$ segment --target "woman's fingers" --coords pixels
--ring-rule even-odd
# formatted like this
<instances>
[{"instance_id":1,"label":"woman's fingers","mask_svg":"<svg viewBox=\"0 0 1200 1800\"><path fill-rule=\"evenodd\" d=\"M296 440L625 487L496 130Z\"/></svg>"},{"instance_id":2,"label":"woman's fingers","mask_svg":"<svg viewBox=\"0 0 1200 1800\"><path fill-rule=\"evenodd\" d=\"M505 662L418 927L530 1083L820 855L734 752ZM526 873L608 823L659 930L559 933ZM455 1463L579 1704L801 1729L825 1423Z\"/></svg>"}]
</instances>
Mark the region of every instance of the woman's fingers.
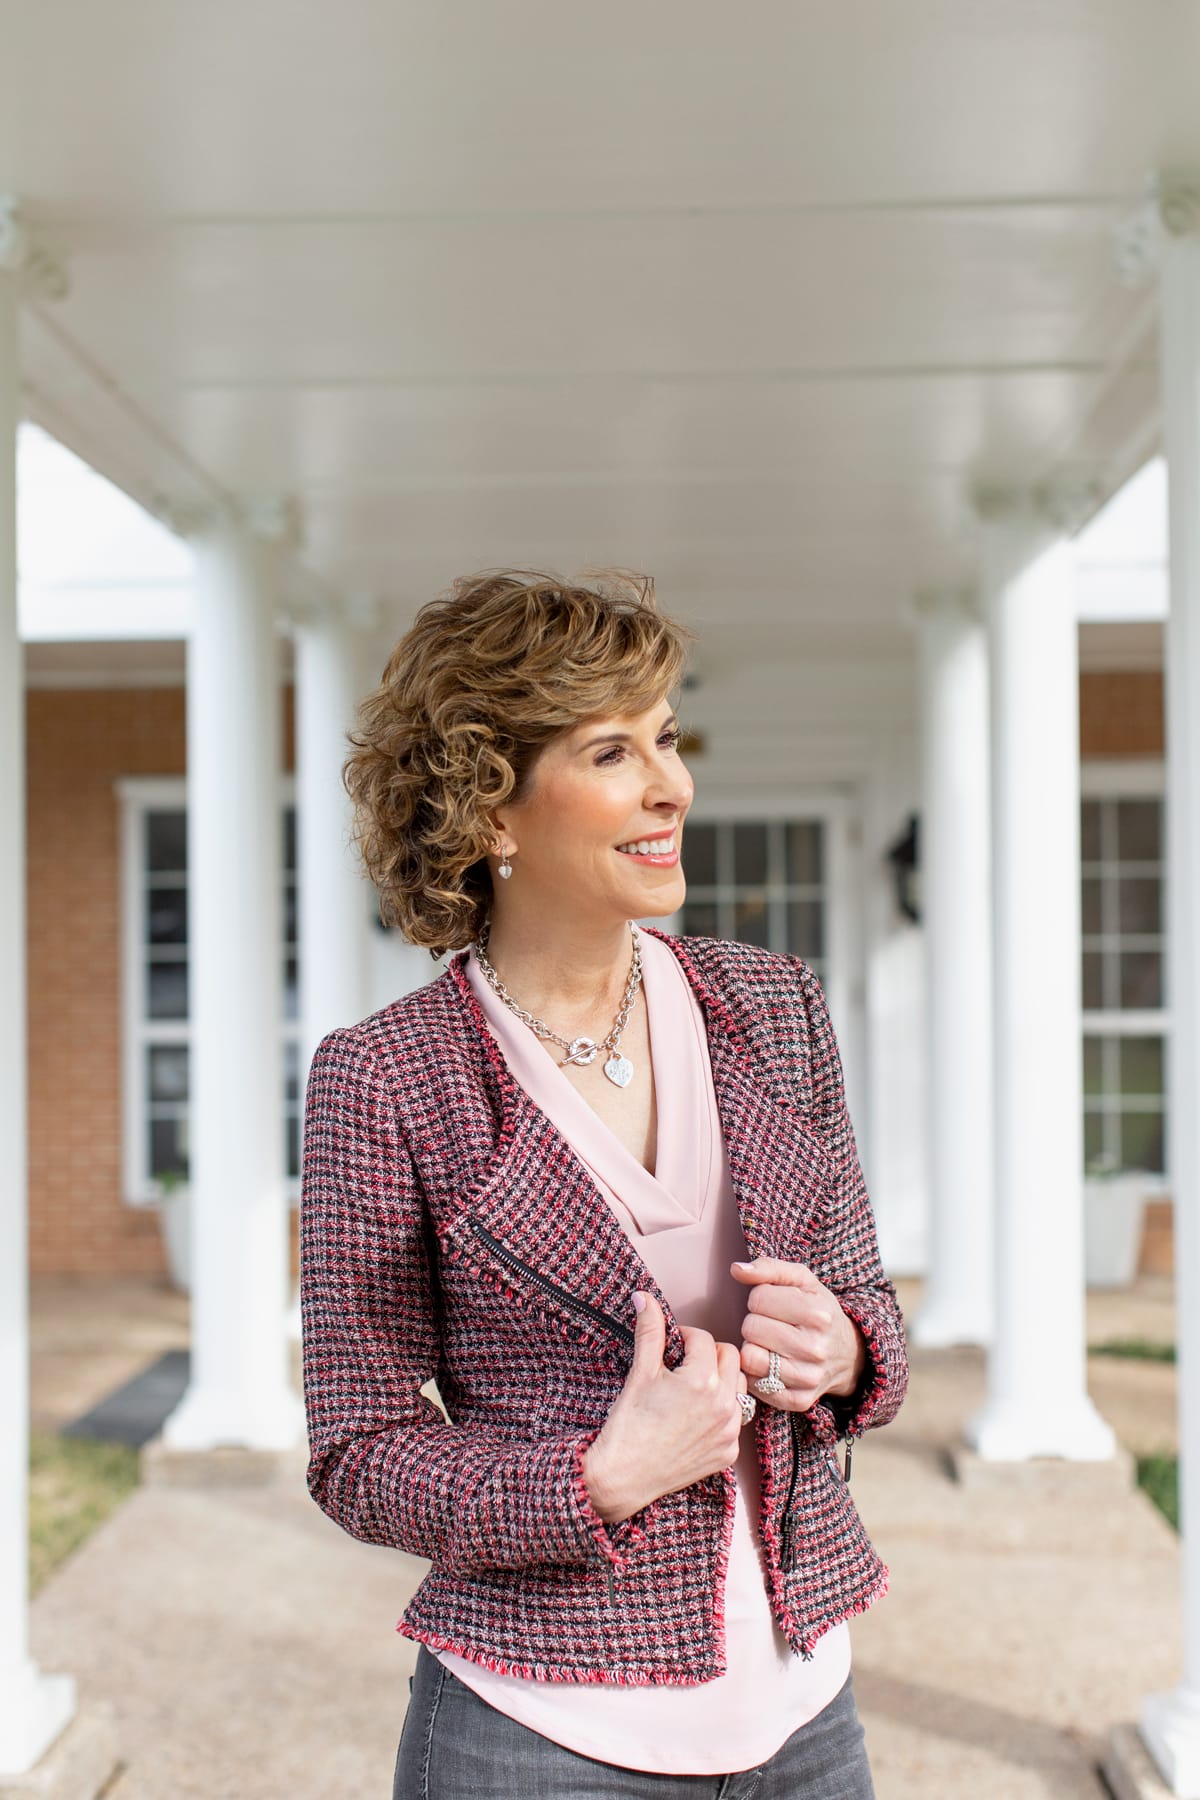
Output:
<instances>
[{"instance_id":1,"label":"woman's fingers","mask_svg":"<svg viewBox=\"0 0 1200 1800\"><path fill-rule=\"evenodd\" d=\"M778 1372L784 1383L784 1391L774 1396L757 1395L761 1403L771 1405L783 1410L805 1411L821 1397L822 1389L818 1372L814 1365L797 1363L781 1355ZM770 1354L765 1348L749 1343L743 1345L740 1362L751 1392L756 1393L754 1383L770 1373Z\"/></svg>"},{"instance_id":2,"label":"woman's fingers","mask_svg":"<svg viewBox=\"0 0 1200 1800\"><path fill-rule=\"evenodd\" d=\"M833 1323L837 1309L833 1297L824 1290L817 1291L776 1284L768 1284L754 1287L747 1295L747 1313L771 1317L800 1327L809 1326L819 1328Z\"/></svg>"},{"instance_id":3,"label":"woman's fingers","mask_svg":"<svg viewBox=\"0 0 1200 1800\"><path fill-rule=\"evenodd\" d=\"M634 1345L632 1372L646 1379L653 1378L662 1368L666 1337L665 1319L658 1301L652 1294L640 1292L634 1295L635 1312Z\"/></svg>"},{"instance_id":4,"label":"woman's fingers","mask_svg":"<svg viewBox=\"0 0 1200 1800\"><path fill-rule=\"evenodd\" d=\"M681 1326L680 1331L684 1347L684 1356L681 1368L685 1366L701 1374L715 1374L717 1370L716 1345L712 1334L700 1328Z\"/></svg>"},{"instance_id":5,"label":"woman's fingers","mask_svg":"<svg viewBox=\"0 0 1200 1800\"><path fill-rule=\"evenodd\" d=\"M815 1364L823 1364L828 1354L829 1342L825 1332L797 1327L762 1315L746 1315L742 1328L743 1344L753 1345L767 1352L773 1350L797 1363L811 1362Z\"/></svg>"},{"instance_id":6,"label":"woman's fingers","mask_svg":"<svg viewBox=\"0 0 1200 1800\"><path fill-rule=\"evenodd\" d=\"M739 1379L742 1379L741 1360L741 1351L737 1346L721 1341L716 1346L717 1369L721 1382L733 1392L737 1391Z\"/></svg>"}]
</instances>

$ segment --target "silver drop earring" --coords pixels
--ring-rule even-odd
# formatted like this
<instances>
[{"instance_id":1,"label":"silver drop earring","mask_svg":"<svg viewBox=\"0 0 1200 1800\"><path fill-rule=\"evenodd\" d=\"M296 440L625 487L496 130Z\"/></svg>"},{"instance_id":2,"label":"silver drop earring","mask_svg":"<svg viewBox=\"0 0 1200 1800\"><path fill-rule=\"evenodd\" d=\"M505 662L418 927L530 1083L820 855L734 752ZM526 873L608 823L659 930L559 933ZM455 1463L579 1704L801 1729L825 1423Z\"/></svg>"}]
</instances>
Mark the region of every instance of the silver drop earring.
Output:
<instances>
[{"instance_id":1,"label":"silver drop earring","mask_svg":"<svg viewBox=\"0 0 1200 1800\"><path fill-rule=\"evenodd\" d=\"M509 852L506 850L502 852L502 858L498 870L498 874L502 879L507 880L512 876L513 870Z\"/></svg>"}]
</instances>

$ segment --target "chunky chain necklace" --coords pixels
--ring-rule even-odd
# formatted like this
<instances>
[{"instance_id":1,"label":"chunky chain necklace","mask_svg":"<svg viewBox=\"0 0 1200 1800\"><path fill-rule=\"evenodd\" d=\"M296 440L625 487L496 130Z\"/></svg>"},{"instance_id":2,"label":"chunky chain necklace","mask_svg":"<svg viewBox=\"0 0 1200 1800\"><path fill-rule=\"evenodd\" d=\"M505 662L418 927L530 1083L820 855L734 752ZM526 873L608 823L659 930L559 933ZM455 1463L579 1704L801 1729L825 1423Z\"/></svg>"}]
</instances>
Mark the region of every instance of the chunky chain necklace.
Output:
<instances>
[{"instance_id":1,"label":"chunky chain necklace","mask_svg":"<svg viewBox=\"0 0 1200 1800\"><path fill-rule=\"evenodd\" d=\"M604 1074L615 1085L624 1089L632 1079L636 1070L630 1059L620 1053L619 1044L642 980L641 952L637 925L630 921L633 945L631 965L623 996L612 1027L606 1037L598 1042L583 1036L569 1040L553 1031L545 1022L534 1017L514 1000L486 955L489 927L485 924L474 947L477 961L486 980L503 1003L541 1039L548 1039L566 1050L561 1066L572 1063L582 1065L591 1064L602 1049L609 1053L604 1065Z\"/></svg>"}]
</instances>

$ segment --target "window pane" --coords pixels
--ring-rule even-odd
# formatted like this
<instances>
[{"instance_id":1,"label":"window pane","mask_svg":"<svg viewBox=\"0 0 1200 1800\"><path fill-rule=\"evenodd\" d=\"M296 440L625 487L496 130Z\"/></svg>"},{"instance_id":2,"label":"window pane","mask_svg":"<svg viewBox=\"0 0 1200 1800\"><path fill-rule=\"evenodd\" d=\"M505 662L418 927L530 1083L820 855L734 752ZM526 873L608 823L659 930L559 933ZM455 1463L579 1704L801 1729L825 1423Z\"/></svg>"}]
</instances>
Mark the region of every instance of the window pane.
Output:
<instances>
[{"instance_id":1,"label":"window pane","mask_svg":"<svg viewBox=\"0 0 1200 1800\"><path fill-rule=\"evenodd\" d=\"M685 823L682 841L682 856L685 874L689 882L697 885L710 886L715 884L717 879L716 858L716 828L714 824L696 823Z\"/></svg>"},{"instance_id":2,"label":"window pane","mask_svg":"<svg viewBox=\"0 0 1200 1800\"><path fill-rule=\"evenodd\" d=\"M146 868L152 872L187 872L187 815L184 809L149 811L145 816L146 838Z\"/></svg>"},{"instance_id":3,"label":"window pane","mask_svg":"<svg viewBox=\"0 0 1200 1800\"><path fill-rule=\"evenodd\" d=\"M296 807L288 806L283 812L283 867L286 872L294 871L296 867Z\"/></svg>"},{"instance_id":4,"label":"window pane","mask_svg":"<svg viewBox=\"0 0 1200 1800\"><path fill-rule=\"evenodd\" d=\"M1093 800L1087 800L1082 803L1081 812L1081 855L1084 863L1093 863L1101 861L1100 802Z\"/></svg>"},{"instance_id":5,"label":"window pane","mask_svg":"<svg viewBox=\"0 0 1200 1800\"><path fill-rule=\"evenodd\" d=\"M1122 878L1119 884L1119 927L1122 933L1157 934L1161 929L1161 882L1156 878Z\"/></svg>"},{"instance_id":6,"label":"window pane","mask_svg":"<svg viewBox=\"0 0 1200 1800\"><path fill-rule=\"evenodd\" d=\"M300 1172L300 1135L299 1120L296 1114L289 1114L285 1121L285 1163L287 1175L292 1178L298 1177Z\"/></svg>"},{"instance_id":7,"label":"window pane","mask_svg":"<svg viewBox=\"0 0 1200 1800\"><path fill-rule=\"evenodd\" d=\"M1164 1142L1163 1115L1157 1112L1143 1113L1125 1111L1120 1116L1121 1140L1121 1167L1132 1170L1139 1169L1159 1173L1164 1170Z\"/></svg>"},{"instance_id":8,"label":"window pane","mask_svg":"<svg viewBox=\"0 0 1200 1800\"><path fill-rule=\"evenodd\" d=\"M1104 1092L1103 1076L1103 1041L1100 1037L1087 1035L1083 1041L1083 1084L1085 1096L1096 1096Z\"/></svg>"},{"instance_id":9,"label":"window pane","mask_svg":"<svg viewBox=\"0 0 1200 1800\"><path fill-rule=\"evenodd\" d=\"M682 910L682 935L708 937L715 937L719 936L717 909L715 905L707 904L685 904Z\"/></svg>"},{"instance_id":10,"label":"window pane","mask_svg":"<svg viewBox=\"0 0 1200 1800\"><path fill-rule=\"evenodd\" d=\"M1082 982L1083 994L1082 1003L1085 1010L1098 1010L1103 1007L1102 960L1100 953L1088 951L1083 954Z\"/></svg>"},{"instance_id":11,"label":"window pane","mask_svg":"<svg viewBox=\"0 0 1200 1800\"><path fill-rule=\"evenodd\" d=\"M152 887L147 893L147 939L152 944L186 944L188 936L188 893L185 886Z\"/></svg>"},{"instance_id":12,"label":"window pane","mask_svg":"<svg viewBox=\"0 0 1200 1800\"><path fill-rule=\"evenodd\" d=\"M1122 954L1120 960L1120 1005L1122 1009L1160 1008L1163 1004L1162 985L1162 955L1158 952L1128 952Z\"/></svg>"},{"instance_id":13,"label":"window pane","mask_svg":"<svg viewBox=\"0 0 1200 1800\"><path fill-rule=\"evenodd\" d=\"M173 960L169 962L151 961L147 970L148 1000L148 1016L152 1019L186 1019L188 1015L188 964L184 961Z\"/></svg>"},{"instance_id":14,"label":"window pane","mask_svg":"<svg viewBox=\"0 0 1200 1800\"><path fill-rule=\"evenodd\" d=\"M1092 1174L1108 1166L1105 1152L1104 1129L1104 1116L1102 1112L1088 1111L1084 1117L1084 1149L1085 1169Z\"/></svg>"},{"instance_id":15,"label":"window pane","mask_svg":"<svg viewBox=\"0 0 1200 1800\"><path fill-rule=\"evenodd\" d=\"M788 902L788 951L811 962L824 955L823 920L824 905L818 901Z\"/></svg>"},{"instance_id":16,"label":"window pane","mask_svg":"<svg viewBox=\"0 0 1200 1800\"><path fill-rule=\"evenodd\" d=\"M765 823L738 823L734 828L735 881L740 885L763 884L767 878L767 828Z\"/></svg>"},{"instance_id":17,"label":"window pane","mask_svg":"<svg viewBox=\"0 0 1200 1800\"><path fill-rule=\"evenodd\" d=\"M765 892L751 893L739 895L735 905L734 934L737 940L769 948L769 918Z\"/></svg>"},{"instance_id":18,"label":"window pane","mask_svg":"<svg viewBox=\"0 0 1200 1800\"><path fill-rule=\"evenodd\" d=\"M283 1058L285 1085L285 1099L293 1104L299 1100L299 1045L294 1040L283 1043Z\"/></svg>"},{"instance_id":19,"label":"window pane","mask_svg":"<svg viewBox=\"0 0 1200 1800\"><path fill-rule=\"evenodd\" d=\"M290 883L284 890L284 919L283 926L285 942L293 945L297 940L297 891Z\"/></svg>"},{"instance_id":20,"label":"window pane","mask_svg":"<svg viewBox=\"0 0 1200 1800\"><path fill-rule=\"evenodd\" d=\"M1161 857L1161 803L1157 800L1122 800L1117 803L1117 823L1118 853L1121 861L1158 861Z\"/></svg>"},{"instance_id":21,"label":"window pane","mask_svg":"<svg viewBox=\"0 0 1200 1800\"><path fill-rule=\"evenodd\" d=\"M1082 882L1082 929L1085 935L1098 935L1102 930L1102 884L1100 879L1090 878Z\"/></svg>"},{"instance_id":22,"label":"window pane","mask_svg":"<svg viewBox=\"0 0 1200 1800\"><path fill-rule=\"evenodd\" d=\"M188 1173L186 1115L177 1115L169 1118L156 1117L149 1121L149 1174L155 1178L167 1174L186 1177Z\"/></svg>"},{"instance_id":23,"label":"window pane","mask_svg":"<svg viewBox=\"0 0 1200 1800\"><path fill-rule=\"evenodd\" d=\"M1164 1079L1163 1038L1155 1036L1120 1037L1120 1092L1124 1095L1146 1095L1161 1096L1164 1092Z\"/></svg>"},{"instance_id":24,"label":"window pane","mask_svg":"<svg viewBox=\"0 0 1200 1800\"><path fill-rule=\"evenodd\" d=\"M822 857L823 841L823 826L818 820L787 825L787 879L790 883L819 885L823 877Z\"/></svg>"},{"instance_id":25,"label":"window pane","mask_svg":"<svg viewBox=\"0 0 1200 1800\"><path fill-rule=\"evenodd\" d=\"M283 1002L283 1015L286 1020L296 1020L299 1015L298 960L293 956L289 956L285 963Z\"/></svg>"},{"instance_id":26,"label":"window pane","mask_svg":"<svg viewBox=\"0 0 1200 1800\"><path fill-rule=\"evenodd\" d=\"M185 1102L189 1095L189 1054L187 1045L157 1045L148 1046L148 1091L150 1100L158 1102Z\"/></svg>"}]
</instances>

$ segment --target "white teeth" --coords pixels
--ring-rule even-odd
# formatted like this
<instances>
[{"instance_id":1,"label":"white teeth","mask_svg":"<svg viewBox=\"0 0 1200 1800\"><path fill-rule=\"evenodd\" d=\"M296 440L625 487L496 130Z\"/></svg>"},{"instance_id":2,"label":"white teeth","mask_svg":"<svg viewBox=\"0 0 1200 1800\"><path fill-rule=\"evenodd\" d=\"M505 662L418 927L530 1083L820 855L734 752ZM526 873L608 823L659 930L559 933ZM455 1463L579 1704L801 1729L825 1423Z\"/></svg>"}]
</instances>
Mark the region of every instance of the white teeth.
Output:
<instances>
[{"instance_id":1,"label":"white teeth","mask_svg":"<svg viewBox=\"0 0 1200 1800\"><path fill-rule=\"evenodd\" d=\"M674 842L673 837L661 840L640 840L623 844L617 847L619 851L628 854L646 854L665 855L670 854L674 848Z\"/></svg>"}]
</instances>

